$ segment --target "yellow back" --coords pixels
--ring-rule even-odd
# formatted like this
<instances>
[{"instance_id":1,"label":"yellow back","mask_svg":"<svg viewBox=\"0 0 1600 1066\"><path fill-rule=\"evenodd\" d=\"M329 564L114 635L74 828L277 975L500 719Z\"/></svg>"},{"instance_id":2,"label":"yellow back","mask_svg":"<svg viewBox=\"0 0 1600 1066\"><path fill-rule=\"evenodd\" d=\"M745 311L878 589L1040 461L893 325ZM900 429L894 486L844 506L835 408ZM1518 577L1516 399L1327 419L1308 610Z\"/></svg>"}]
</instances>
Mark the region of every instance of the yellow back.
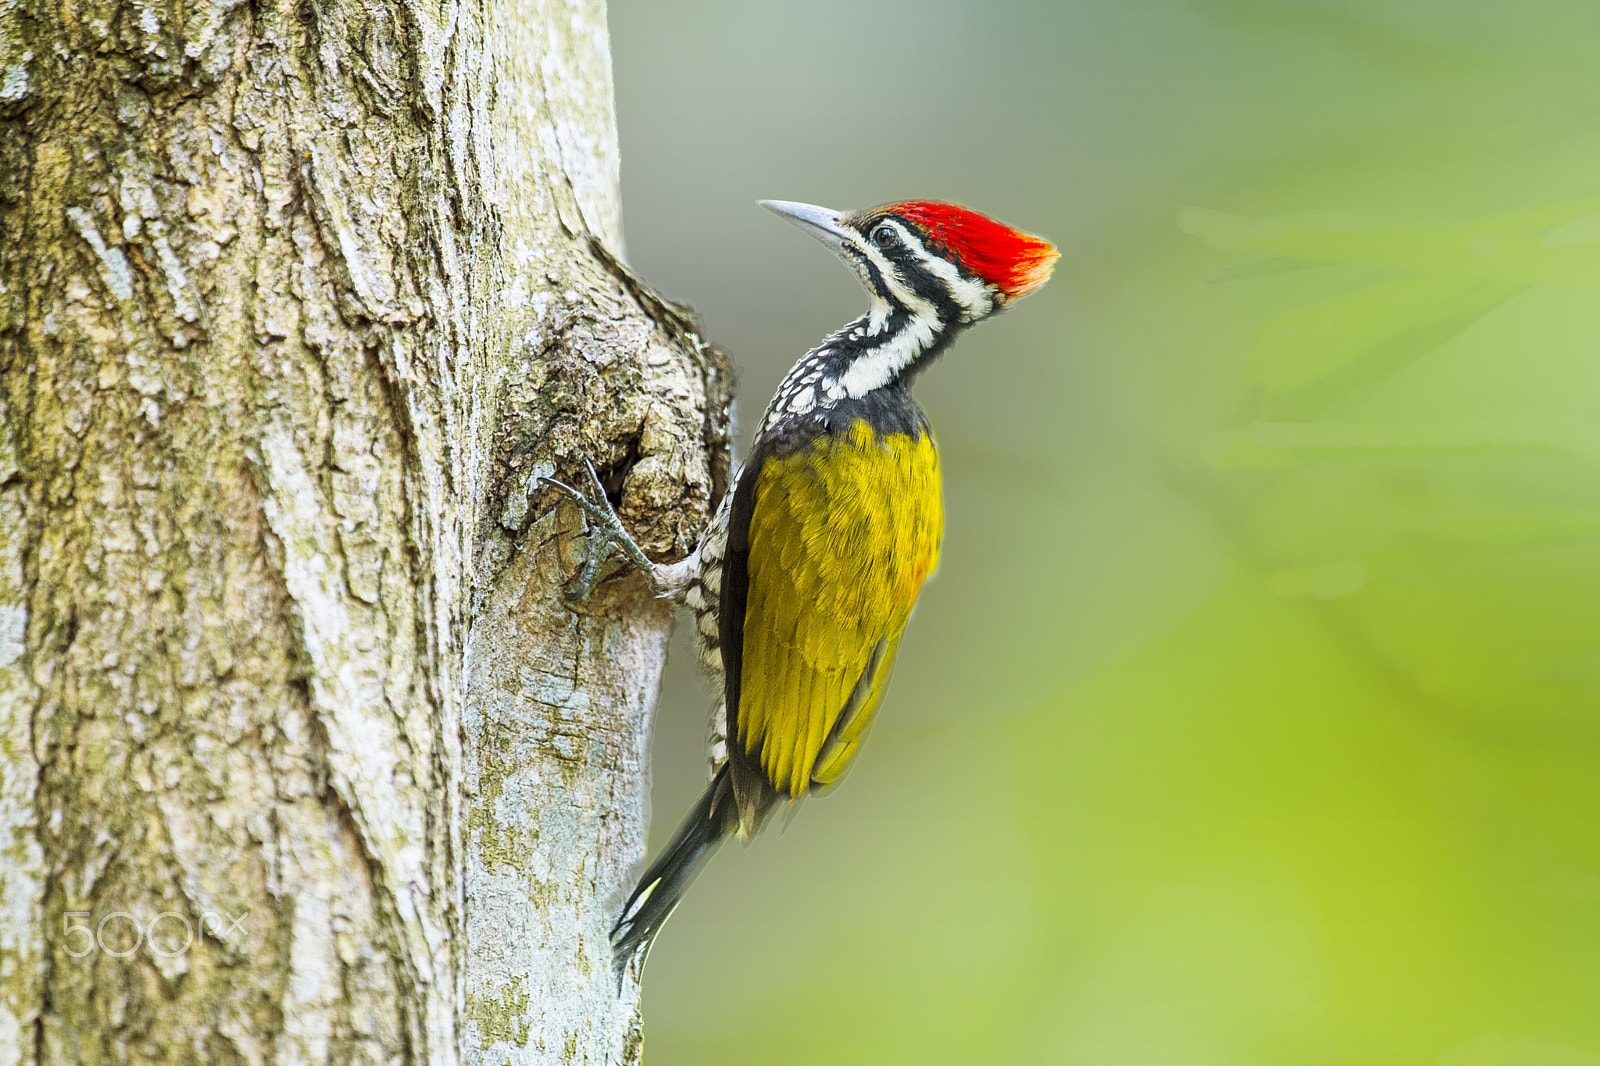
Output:
<instances>
[{"instance_id":1,"label":"yellow back","mask_svg":"<svg viewBox=\"0 0 1600 1066\"><path fill-rule=\"evenodd\" d=\"M878 436L866 421L857 421L846 436L821 438L809 450L765 463L755 486L750 527L749 585L744 624L737 739L780 793L801 797L814 785L833 784L849 766L887 685L899 641L923 583L936 569L944 522L938 452L931 434Z\"/></svg>"}]
</instances>

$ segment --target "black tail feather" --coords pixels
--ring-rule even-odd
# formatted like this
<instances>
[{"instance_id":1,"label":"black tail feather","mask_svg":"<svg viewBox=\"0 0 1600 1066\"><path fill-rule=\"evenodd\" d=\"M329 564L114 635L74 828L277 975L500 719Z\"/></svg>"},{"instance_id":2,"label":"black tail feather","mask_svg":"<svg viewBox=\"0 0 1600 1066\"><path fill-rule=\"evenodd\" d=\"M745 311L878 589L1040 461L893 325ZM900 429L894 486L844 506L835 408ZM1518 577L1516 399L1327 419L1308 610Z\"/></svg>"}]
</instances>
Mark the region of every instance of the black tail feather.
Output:
<instances>
[{"instance_id":1,"label":"black tail feather","mask_svg":"<svg viewBox=\"0 0 1600 1066\"><path fill-rule=\"evenodd\" d=\"M648 867L630 896L610 934L619 988L630 961L642 950L646 957L653 940L724 837L738 827L738 816L727 765L722 767L680 826L664 852Z\"/></svg>"}]
</instances>

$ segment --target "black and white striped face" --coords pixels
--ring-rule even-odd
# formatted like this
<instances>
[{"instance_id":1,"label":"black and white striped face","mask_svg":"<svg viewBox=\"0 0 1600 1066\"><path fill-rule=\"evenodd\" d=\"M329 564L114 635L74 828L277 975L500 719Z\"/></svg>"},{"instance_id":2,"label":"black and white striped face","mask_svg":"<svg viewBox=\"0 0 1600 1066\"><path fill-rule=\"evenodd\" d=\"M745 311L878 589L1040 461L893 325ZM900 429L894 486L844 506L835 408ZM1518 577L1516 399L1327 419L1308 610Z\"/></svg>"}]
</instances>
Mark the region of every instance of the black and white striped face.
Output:
<instances>
[{"instance_id":1,"label":"black and white striped face","mask_svg":"<svg viewBox=\"0 0 1600 1066\"><path fill-rule=\"evenodd\" d=\"M887 208L846 214L805 204L763 200L762 205L789 219L830 248L853 269L870 295L869 313L849 331L853 360L836 374L817 373L805 383L816 388L797 390L794 400L827 402L860 397L890 382L916 364L919 357L942 346L954 331L999 311L1007 301L1002 290L962 267L955 258L934 244L923 227Z\"/></svg>"},{"instance_id":2,"label":"black and white striped face","mask_svg":"<svg viewBox=\"0 0 1600 1066\"><path fill-rule=\"evenodd\" d=\"M899 316L939 322L946 326L971 324L1001 309L1006 299L1000 289L963 267L954 253L932 243L922 226L887 207L846 214L810 205L779 201L762 201L763 205L794 222L828 246L851 266L872 298L868 330L874 334L890 328L891 321Z\"/></svg>"},{"instance_id":3,"label":"black and white striped face","mask_svg":"<svg viewBox=\"0 0 1600 1066\"><path fill-rule=\"evenodd\" d=\"M869 328L874 332L885 328L897 313L918 319L936 319L947 324L971 324L997 311L1003 302L999 290L962 268L948 253L930 248L927 234L912 222L889 211L874 211L849 215L839 221L850 236L842 239L839 254L852 266L873 299Z\"/></svg>"}]
</instances>

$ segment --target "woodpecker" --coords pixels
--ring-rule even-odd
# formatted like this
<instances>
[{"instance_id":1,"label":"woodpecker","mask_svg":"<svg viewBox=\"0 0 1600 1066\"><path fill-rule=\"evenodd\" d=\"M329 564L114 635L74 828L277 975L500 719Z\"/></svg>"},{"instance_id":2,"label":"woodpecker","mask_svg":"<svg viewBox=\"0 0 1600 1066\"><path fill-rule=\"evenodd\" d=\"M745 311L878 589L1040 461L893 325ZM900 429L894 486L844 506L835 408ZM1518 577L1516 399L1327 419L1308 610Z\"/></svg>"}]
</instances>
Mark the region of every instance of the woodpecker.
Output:
<instances>
[{"instance_id":1,"label":"woodpecker","mask_svg":"<svg viewBox=\"0 0 1600 1066\"><path fill-rule=\"evenodd\" d=\"M643 571L656 593L685 602L695 615L699 656L724 688L711 733L712 780L667 847L640 878L610 933L619 985L633 957L647 953L656 935L718 844L730 834L748 842L775 810L835 785L852 764L886 690L901 639L920 590L938 564L943 527L939 454L928 419L909 391L912 381L966 329L1045 284L1059 255L1052 244L961 206L913 199L850 213L787 201L760 201L826 245L853 270L871 297L868 310L804 355L786 375L758 425L748 456L692 555L677 564L653 564L627 535L590 466L595 499L552 479L588 516L593 552L616 546Z\"/></svg>"}]
</instances>

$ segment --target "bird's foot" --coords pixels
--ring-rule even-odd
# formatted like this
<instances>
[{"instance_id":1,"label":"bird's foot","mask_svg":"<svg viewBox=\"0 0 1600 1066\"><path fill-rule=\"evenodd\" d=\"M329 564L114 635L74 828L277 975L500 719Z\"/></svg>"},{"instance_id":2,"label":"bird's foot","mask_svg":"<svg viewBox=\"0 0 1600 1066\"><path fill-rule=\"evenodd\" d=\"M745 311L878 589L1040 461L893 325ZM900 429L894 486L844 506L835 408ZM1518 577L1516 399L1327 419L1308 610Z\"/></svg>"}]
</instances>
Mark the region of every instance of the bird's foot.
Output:
<instances>
[{"instance_id":1,"label":"bird's foot","mask_svg":"<svg viewBox=\"0 0 1600 1066\"><path fill-rule=\"evenodd\" d=\"M626 531L611 504L592 463L585 458L585 464L594 493L594 499L574 487L548 477L539 478L541 483L564 492L584 513L589 543L582 566L569 585L566 594L569 601L578 602L588 599L604 575L604 566L614 546L644 574L653 591L659 592L655 566Z\"/></svg>"}]
</instances>

